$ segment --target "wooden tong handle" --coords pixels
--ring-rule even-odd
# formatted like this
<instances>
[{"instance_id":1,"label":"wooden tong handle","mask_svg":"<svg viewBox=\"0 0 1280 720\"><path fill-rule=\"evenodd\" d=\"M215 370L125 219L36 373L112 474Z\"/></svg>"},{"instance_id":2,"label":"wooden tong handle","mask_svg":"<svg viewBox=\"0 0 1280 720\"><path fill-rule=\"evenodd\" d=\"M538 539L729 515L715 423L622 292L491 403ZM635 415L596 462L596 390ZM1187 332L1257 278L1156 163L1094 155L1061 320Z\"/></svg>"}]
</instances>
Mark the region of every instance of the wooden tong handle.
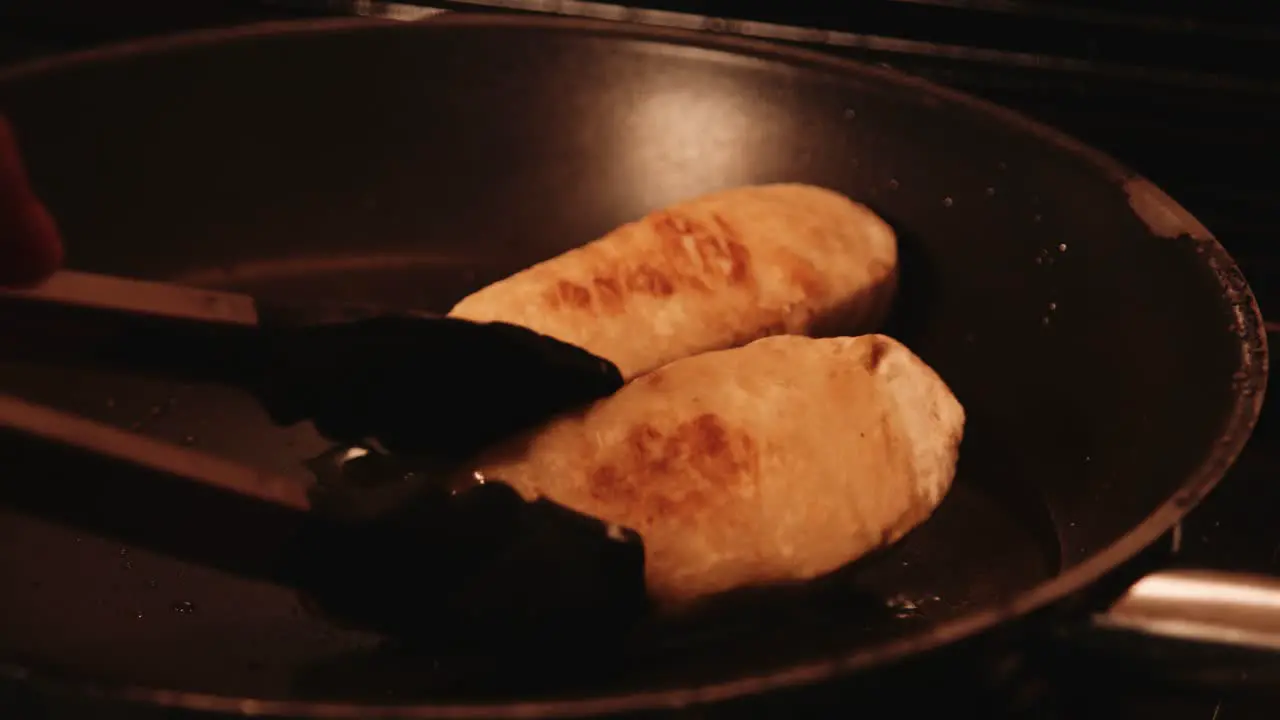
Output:
<instances>
[{"instance_id":1,"label":"wooden tong handle","mask_svg":"<svg viewBox=\"0 0 1280 720\"><path fill-rule=\"evenodd\" d=\"M32 290L0 290L0 359L33 363L134 370L186 381L243 384L261 370L254 349L264 334L259 325L259 309L254 298L243 295L63 270Z\"/></svg>"},{"instance_id":2,"label":"wooden tong handle","mask_svg":"<svg viewBox=\"0 0 1280 720\"><path fill-rule=\"evenodd\" d=\"M184 481L252 498L295 511L307 512L312 508L305 483L283 476L275 475L219 457L157 440L7 395L0 395L0 428L107 457Z\"/></svg>"},{"instance_id":3,"label":"wooden tong handle","mask_svg":"<svg viewBox=\"0 0 1280 720\"><path fill-rule=\"evenodd\" d=\"M61 306L70 309L89 309L191 322L253 327L258 325L259 320L256 302L252 297L240 294L74 271L64 270L54 274L42 284L32 289L0 291L0 297Z\"/></svg>"}]
</instances>

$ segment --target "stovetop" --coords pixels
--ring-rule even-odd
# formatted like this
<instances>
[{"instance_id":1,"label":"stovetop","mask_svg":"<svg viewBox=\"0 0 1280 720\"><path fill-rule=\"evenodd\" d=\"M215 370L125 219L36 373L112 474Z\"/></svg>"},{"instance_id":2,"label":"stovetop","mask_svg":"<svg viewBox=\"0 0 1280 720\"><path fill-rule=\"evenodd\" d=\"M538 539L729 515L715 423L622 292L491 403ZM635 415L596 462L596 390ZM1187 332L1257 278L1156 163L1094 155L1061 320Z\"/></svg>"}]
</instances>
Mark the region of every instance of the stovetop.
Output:
<instances>
[{"instance_id":1,"label":"stovetop","mask_svg":"<svg viewBox=\"0 0 1280 720\"><path fill-rule=\"evenodd\" d=\"M368 14L411 19L443 9L457 11L521 10L619 19L765 37L894 67L973 93L1055 125L1104 150L1153 179L1209 226L1244 268L1264 310L1280 309L1280 173L1280 136L1273 123L1280 100L1280 5L1216 1L1077 0L1058 4L1037 0L866 0L857 4L712 0L629 0L629 7L577 0L485 0L454 2L379 3L368 0L173 0L118 0L109 4L63 0L10 0L0 6L0 63L160 32L281 18L330 14ZM1273 392L1250 444L1226 480L1184 523L1179 564L1280 574L1280 528L1271 509L1280 508L1280 401ZM1035 715L1059 718L1158 718L1172 720L1238 720L1280 717L1280 704L1239 695L1087 679L1043 678L1061 691Z\"/></svg>"}]
</instances>

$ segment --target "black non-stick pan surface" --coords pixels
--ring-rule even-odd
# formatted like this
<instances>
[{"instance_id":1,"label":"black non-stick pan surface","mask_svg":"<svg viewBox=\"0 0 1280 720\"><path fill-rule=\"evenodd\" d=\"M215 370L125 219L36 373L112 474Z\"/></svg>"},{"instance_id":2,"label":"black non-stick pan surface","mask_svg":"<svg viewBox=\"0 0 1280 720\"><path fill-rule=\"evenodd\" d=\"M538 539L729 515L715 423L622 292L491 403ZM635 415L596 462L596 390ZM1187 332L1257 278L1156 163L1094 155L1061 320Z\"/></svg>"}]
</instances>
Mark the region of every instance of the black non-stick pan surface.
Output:
<instances>
[{"instance_id":1,"label":"black non-stick pan surface","mask_svg":"<svg viewBox=\"0 0 1280 720\"><path fill-rule=\"evenodd\" d=\"M5 508L0 514L0 652L9 676L130 696L164 705L289 715L568 714L680 706L868 672L999 626L1085 587L1167 531L1221 477L1249 435L1264 389L1267 355L1257 306L1239 271L1210 233L1156 187L1097 152L1007 110L895 73L788 49L702 35L546 19L459 16L417 24L330 22L243 29L133 45L20 67L0 74L0 105L20 134L35 184L61 222L76 269L239 289L291 300L366 301L441 311L468 292L669 203L718 188L779 180L828 185L872 206L899 230L903 259L901 292L889 329L945 377L970 417L955 487L934 517L897 547L808 587L728 604L677 622L659 622L585 663L563 659L560 647L514 667L483 658L390 649L376 636L340 628L306 609L291 590L206 560L209 548L264 561L280 548L269 516L235 517L205 502L115 492L122 478L9 438L0 449ZM6 392L277 471L306 475L301 463L328 447L307 427L275 428L248 397L220 389L32 367L4 367L0 384ZM134 531L145 521L202 538L206 553L134 543ZM84 523L85 505L116 522Z\"/></svg>"}]
</instances>

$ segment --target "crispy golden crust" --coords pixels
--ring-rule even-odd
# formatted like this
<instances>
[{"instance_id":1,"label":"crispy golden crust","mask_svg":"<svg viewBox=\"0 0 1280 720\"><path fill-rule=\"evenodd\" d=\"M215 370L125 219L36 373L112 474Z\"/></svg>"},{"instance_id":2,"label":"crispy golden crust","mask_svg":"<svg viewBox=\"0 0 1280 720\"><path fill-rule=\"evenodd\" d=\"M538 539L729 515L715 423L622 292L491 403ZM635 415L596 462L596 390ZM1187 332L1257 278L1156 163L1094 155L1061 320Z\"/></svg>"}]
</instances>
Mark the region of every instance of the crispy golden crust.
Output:
<instances>
[{"instance_id":1,"label":"crispy golden crust","mask_svg":"<svg viewBox=\"0 0 1280 720\"><path fill-rule=\"evenodd\" d=\"M897 539L930 515L950 487L964 423L963 409L935 373L901 344L882 335L818 340L794 336L769 337L739 349L709 353L675 362L644 376L586 410L556 420L536 432L480 458L481 472L512 484L527 497L542 496L640 532L646 543L646 577L650 593L662 604L677 604L732 588L817 577Z\"/></svg>"},{"instance_id":2,"label":"crispy golden crust","mask_svg":"<svg viewBox=\"0 0 1280 720\"><path fill-rule=\"evenodd\" d=\"M897 261L896 240L892 229L868 209L832 191L805 185L778 184L727 190L678 204L616 229L605 237L522 271L462 299L449 314L471 320L513 322L575 344L615 362L628 379L675 360L701 352L737 346L768 335L809 333L829 328L851 333L868 331L881 321L895 286Z\"/></svg>"}]
</instances>

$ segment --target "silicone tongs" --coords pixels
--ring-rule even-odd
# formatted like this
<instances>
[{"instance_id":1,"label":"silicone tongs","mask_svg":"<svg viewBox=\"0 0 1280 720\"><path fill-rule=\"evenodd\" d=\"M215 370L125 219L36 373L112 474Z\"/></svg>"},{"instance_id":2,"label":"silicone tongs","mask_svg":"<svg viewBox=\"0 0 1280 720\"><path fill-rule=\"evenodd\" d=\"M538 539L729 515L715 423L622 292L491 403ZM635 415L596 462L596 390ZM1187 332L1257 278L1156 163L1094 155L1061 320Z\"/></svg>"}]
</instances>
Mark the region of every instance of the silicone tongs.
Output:
<instances>
[{"instance_id":1,"label":"silicone tongs","mask_svg":"<svg viewBox=\"0 0 1280 720\"><path fill-rule=\"evenodd\" d=\"M205 491L273 511L266 531L289 536L267 576L298 588L326 613L363 627L441 644L510 646L515 637L532 648L573 637L600 638L631 623L644 612L643 546L637 535L540 498L529 501L493 478L462 490L413 473L415 456L459 460L488 443L565 410L611 393L623 384L616 366L581 349L519 327L360 307L283 307L238 294L64 271L34 290L0 292L0 359L119 369L191 381L229 383L251 391L282 425L310 418L320 432L341 445L380 445L384 451L329 468L339 490L296 480L1 394L0 428L143 472L139 474L188 484L163 486L203 499L198 509L176 510L171 499L142 498L178 523L177 530L228 507ZM343 480L352 472L407 479L404 489L391 482L389 504L376 500L381 491ZM214 526L245 528L228 512ZM226 532L206 530L202 534L226 544ZM383 508L374 513L350 512L360 505ZM267 553L253 540L250 557Z\"/></svg>"},{"instance_id":2,"label":"silicone tongs","mask_svg":"<svg viewBox=\"0 0 1280 720\"><path fill-rule=\"evenodd\" d=\"M615 365L577 347L511 324L471 322L442 316L359 306L292 306L265 302L247 295L64 270L32 290L0 291L0 359L79 367L119 369L189 381L231 384L252 392L280 425L311 419L322 434L341 444L375 442L393 453L457 457L564 410L612 393L623 383ZM0 426L298 509L309 507L305 489L231 462L0 394Z\"/></svg>"}]
</instances>

